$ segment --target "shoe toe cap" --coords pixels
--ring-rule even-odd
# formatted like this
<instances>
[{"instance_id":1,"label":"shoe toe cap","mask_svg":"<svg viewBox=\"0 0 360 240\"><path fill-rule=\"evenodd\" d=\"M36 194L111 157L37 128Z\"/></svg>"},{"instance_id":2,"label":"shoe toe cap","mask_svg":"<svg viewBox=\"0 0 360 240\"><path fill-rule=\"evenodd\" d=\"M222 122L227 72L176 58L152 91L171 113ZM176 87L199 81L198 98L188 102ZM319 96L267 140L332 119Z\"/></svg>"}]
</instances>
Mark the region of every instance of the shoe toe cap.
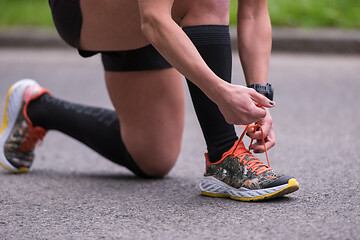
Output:
<instances>
[{"instance_id":1,"label":"shoe toe cap","mask_svg":"<svg viewBox=\"0 0 360 240\"><path fill-rule=\"evenodd\" d=\"M268 188L274 187L278 186L283 185L288 183L290 179L292 179L295 177L288 176L285 176L278 178L274 181L271 182L265 187Z\"/></svg>"}]
</instances>

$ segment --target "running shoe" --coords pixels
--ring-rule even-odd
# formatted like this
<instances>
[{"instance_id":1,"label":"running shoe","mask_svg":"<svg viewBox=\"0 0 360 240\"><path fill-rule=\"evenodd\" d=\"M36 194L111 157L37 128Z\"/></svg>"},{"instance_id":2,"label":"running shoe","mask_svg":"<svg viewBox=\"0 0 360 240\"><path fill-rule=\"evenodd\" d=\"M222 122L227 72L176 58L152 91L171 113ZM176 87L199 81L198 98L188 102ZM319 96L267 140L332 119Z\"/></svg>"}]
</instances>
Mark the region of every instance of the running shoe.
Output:
<instances>
[{"instance_id":1,"label":"running shoe","mask_svg":"<svg viewBox=\"0 0 360 240\"><path fill-rule=\"evenodd\" d=\"M43 139L46 133L46 130L38 126L34 127L27 114L27 107L30 102L45 93L49 93L49 91L43 88L36 82L30 79L25 79L17 82L9 89L6 101L3 122L0 131L0 165L12 173L22 173L30 171L34 158L34 149L38 141Z\"/></svg>"},{"instance_id":2,"label":"running shoe","mask_svg":"<svg viewBox=\"0 0 360 240\"><path fill-rule=\"evenodd\" d=\"M205 154L206 162L206 171L203 178L200 183L200 187L202 194L206 196L231 198L231 199L243 201L259 201L267 199L276 198L293 192L299 189L299 186L295 178L279 174L275 172L268 166L263 163L250 152L244 145L242 141L245 130L244 132L238 141L236 141L232 148L223 154L221 160L215 163L211 163L208 158L207 154Z\"/></svg>"}]
</instances>

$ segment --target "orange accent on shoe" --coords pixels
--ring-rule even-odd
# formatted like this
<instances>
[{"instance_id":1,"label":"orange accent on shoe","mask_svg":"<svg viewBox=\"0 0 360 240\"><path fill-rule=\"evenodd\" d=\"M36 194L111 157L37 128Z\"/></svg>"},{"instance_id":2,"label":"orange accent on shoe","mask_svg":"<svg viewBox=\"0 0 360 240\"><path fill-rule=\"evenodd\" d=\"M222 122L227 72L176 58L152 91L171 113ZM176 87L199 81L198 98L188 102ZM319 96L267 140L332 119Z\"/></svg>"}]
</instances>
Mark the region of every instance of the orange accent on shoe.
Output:
<instances>
[{"instance_id":1,"label":"orange accent on shoe","mask_svg":"<svg viewBox=\"0 0 360 240\"><path fill-rule=\"evenodd\" d=\"M30 125L28 127L28 131L25 136L24 139L24 140L20 145L20 150L23 152L27 152L32 151L38 141L43 139L47 131L44 129L40 127L34 127Z\"/></svg>"},{"instance_id":2,"label":"orange accent on shoe","mask_svg":"<svg viewBox=\"0 0 360 240\"><path fill-rule=\"evenodd\" d=\"M28 118L27 110L28 106L31 101L36 99L40 97L42 95L46 93L50 95L51 95L51 92L49 90L45 89L38 85L34 85L36 86L31 86L26 89L23 94L23 101L25 101L25 105L23 109L23 114L29 125L33 126L33 125L29 117ZM35 94L37 95L34 95Z\"/></svg>"},{"instance_id":3,"label":"orange accent on shoe","mask_svg":"<svg viewBox=\"0 0 360 240\"><path fill-rule=\"evenodd\" d=\"M239 158L239 162L243 164L244 167L247 163L248 165L247 171L248 169L249 171L251 167L252 168L252 172L253 174L256 170L256 175L258 175L264 172L269 171L271 170L270 165L269 156L268 158L267 149L265 143L265 139L263 131L261 126L259 123L260 121L252 125L247 125L242 133L240 137L234 144L231 149L224 153L223 153L222 157L218 162L212 163L207 159L206 160L207 164L214 165L218 164L219 163L224 160L227 156L232 155ZM250 148L254 139L252 138L251 137L251 142L249 146L249 149L246 149L246 148L242 141L243 138L248 129L249 128L260 129L260 130L262 134L262 138L264 145L268 166L263 163L250 152ZM251 161L248 161L244 158L248 157Z\"/></svg>"},{"instance_id":4,"label":"orange accent on shoe","mask_svg":"<svg viewBox=\"0 0 360 240\"><path fill-rule=\"evenodd\" d=\"M206 160L206 164L207 166L210 162L209 158L208 153L204 153L204 155ZM207 173L206 169L205 167L205 172L204 174L206 177Z\"/></svg>"}]
</instances>

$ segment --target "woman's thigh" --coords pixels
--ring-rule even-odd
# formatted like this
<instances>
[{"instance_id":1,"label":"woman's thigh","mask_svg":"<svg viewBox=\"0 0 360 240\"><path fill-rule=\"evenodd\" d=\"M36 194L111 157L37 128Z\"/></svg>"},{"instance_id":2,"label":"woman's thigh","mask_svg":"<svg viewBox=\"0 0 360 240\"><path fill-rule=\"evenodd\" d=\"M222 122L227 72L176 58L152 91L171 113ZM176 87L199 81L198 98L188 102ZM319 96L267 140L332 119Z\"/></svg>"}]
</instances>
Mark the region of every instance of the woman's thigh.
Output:
<instances>
[{"instance_id":1,"label":"woman's thigh","mask_svg":"<svg viewBox=\"0 0 360 240\"><path fill-rule=\"evenodd\" d=\"M176 161L181 149L182 134L184 126L184 105L183 78L174 68L167 68L169 69L132 72L106 72L105 75L108 91L119 118L122 137L125 145L135 161L143 171L151 175L160 176L164 175L172 168Z\"/></svg>"}]
</instances>

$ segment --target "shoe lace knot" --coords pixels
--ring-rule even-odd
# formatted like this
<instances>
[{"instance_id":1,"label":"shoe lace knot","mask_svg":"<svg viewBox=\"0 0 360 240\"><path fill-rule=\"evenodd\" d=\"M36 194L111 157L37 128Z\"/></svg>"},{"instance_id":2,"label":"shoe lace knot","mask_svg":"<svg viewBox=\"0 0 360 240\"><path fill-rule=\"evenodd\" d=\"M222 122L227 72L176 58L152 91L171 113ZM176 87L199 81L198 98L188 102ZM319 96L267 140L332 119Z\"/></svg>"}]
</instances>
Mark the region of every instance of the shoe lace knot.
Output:
<instances>
[{"instance_id":1,"label":"shoe lace knot","mask_svg":"<svg viewBox=\"0 0 360 240\"><path fill-rule=\"evenodd\" d=\"M261 126L258 121L257 123L251 125L247 125L244 130L239 139L234 149L233 150L232 155L239 158L239 162L244 166L247 164L248 165L247 170L251 170L252 173L256 172L256 175L272 170L270 167L270 163L265 143L265 139L263 131ZM253 155L250 151L250 149L252 145L254 139L252 138L248 149L246 149L244 145L239 143L242 143L242 140L245 134L249 128L253 128L261 131L262 135L262 141L264 145L268 166L261 161Z\"/></svg>"}]
</instances>

